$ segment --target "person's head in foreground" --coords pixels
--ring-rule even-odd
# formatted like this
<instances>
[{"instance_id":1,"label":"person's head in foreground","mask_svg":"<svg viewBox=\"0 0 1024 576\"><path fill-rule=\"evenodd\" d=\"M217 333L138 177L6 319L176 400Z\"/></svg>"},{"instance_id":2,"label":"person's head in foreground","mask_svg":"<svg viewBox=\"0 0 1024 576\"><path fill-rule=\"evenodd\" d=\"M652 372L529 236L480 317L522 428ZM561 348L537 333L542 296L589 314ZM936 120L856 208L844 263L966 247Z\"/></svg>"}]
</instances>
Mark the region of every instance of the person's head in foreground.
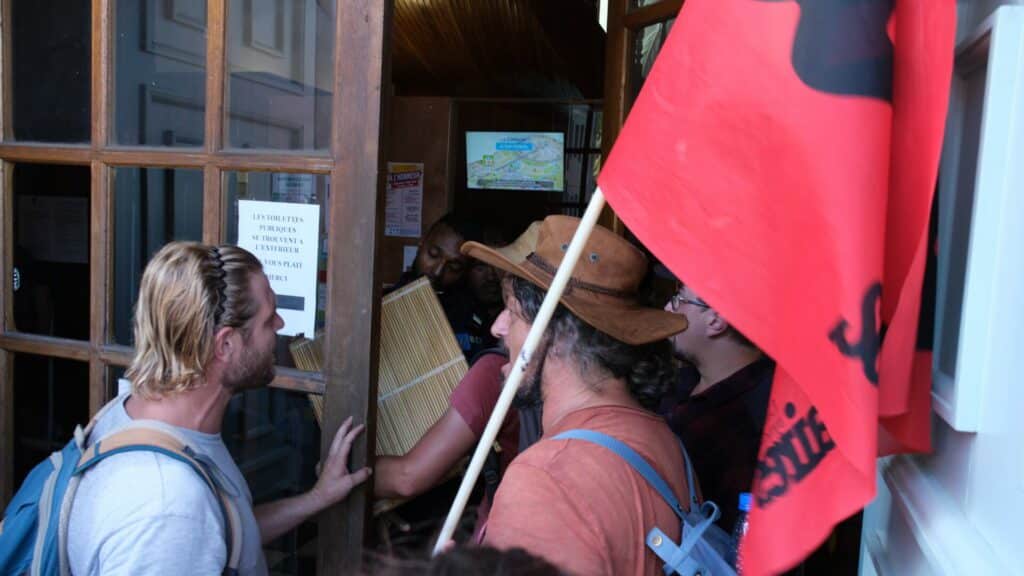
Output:
<instances>
[{"instance_id":1,"label":"person's head in foreground","mask_svg":"<svg viewBox=\"0 0 1024 576\"><path fill-rule=\"evenodd\" d=\"M276 298L257 258L243 248L227 245L211 246L195 242L172 242L160 249L149 262L142 277L134 323L136 354L126 376L132 383L133 394L149 399L157 399L193 390L212 378L231 392L268 385L274 376L276 334L284 324L276 309Z\"/></svg>"}]
</instances>

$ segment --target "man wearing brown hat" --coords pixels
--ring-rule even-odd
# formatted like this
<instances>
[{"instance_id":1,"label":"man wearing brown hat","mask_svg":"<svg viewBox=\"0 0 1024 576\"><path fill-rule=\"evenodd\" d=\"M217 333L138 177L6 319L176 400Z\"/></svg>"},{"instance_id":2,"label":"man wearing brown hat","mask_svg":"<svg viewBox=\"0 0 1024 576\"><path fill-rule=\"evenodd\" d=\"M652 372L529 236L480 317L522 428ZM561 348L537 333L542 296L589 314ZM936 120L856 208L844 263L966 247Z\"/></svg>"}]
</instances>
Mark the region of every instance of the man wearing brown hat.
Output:
<instances>
[{"instance_id":1,"label":"man wearing brown hat","mask_svg":"<svg viewBox=\"0 0 1024 576\"><path fill-rule=\"evenodd\" d=\"M686 329L686 318L640 305L636 294L648 264L643 254L624 239L598 226L590 237L543 340L525 374L520 395L543 398L543 438L509 464L498 490L485 531L484 543L501 548L520 547L545 558L572 574L660 574L662 563L643 542L650 529L658 526L671 540L679 541L679 520L662 498L626 461L604 447L581 440L554 438L571 429L586 429L612 436L636 451L666 480L675 496L685 503L688 490L679 443L662 419L650 412L675 378L676 368L669 336ZM579 223L575 218L552 216L543 221L536 250L522 263L512 262L497 251L469 241L462 252L509 272L503 286L505 308L491 330L504 341L513 359L519 354L545 293ZM507 376L511 361L502 368Z\"/></svg>"}]
</instances>

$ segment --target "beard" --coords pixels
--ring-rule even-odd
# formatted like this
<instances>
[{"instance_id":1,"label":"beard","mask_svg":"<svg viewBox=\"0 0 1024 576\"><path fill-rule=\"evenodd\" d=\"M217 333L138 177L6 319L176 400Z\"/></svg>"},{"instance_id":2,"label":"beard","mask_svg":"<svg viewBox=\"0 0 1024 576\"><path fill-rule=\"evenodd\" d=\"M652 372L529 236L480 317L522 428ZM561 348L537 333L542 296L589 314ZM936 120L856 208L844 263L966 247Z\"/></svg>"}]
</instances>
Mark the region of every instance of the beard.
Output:
<instances>
[{"instance_id":1,"label":"beard","mask_svg":"<svg viewBox=\"0 0 1024 576\"><path fill-rule=\"evenodd\" d=\"M525 381L521 383L514 398L513 405L518 408L537 406L541 405L543 400L541 390L540 379L537 375L533 375Z\"/></svg>"},{"instance_id":2,"label":"beard","mask_svg":"<svg viewBox=\"0 0 1024 576\"><path fill-rule=\"evenodd\" d=\"M274 379L275 373L274 365L275 358L273 353L266 354L261 357L254 349L247 348L240 362L224 378L223 386L234 394L245 390L265 387Z\"/></svg>"},{"instance_id":3,"label":"beard","mask_svg":"<svg viewBox=\"0 0 1024 576\"><path fill-rule=\"evenodd\" d=\"M543 397L541 383L541 378L547 353L547 347L545 346L540 355L535 369L528 369L521 382L514 398L513 405L518 408L540 407L543 403Z\"/></svg>"}]
</instances>

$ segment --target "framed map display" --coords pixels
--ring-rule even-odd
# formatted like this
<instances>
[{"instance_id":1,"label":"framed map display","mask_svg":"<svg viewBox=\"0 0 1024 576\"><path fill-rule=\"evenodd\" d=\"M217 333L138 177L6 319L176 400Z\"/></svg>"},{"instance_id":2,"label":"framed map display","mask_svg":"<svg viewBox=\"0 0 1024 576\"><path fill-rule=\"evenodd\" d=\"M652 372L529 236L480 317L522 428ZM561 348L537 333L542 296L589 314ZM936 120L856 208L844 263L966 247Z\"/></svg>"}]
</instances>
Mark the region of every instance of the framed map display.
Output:
<instances>
[{"instance_id":1,"label":"framed map display","mask_svg":"<svg viewBox=\"0 0 1024 576\"><path fill-rule=\"evenodd\" d=\"M467 189L535 190L553 192L563 192L565 188L565 138L562 132L498 132L466 131L467 170Z\"/></svg>"}]
</instances>

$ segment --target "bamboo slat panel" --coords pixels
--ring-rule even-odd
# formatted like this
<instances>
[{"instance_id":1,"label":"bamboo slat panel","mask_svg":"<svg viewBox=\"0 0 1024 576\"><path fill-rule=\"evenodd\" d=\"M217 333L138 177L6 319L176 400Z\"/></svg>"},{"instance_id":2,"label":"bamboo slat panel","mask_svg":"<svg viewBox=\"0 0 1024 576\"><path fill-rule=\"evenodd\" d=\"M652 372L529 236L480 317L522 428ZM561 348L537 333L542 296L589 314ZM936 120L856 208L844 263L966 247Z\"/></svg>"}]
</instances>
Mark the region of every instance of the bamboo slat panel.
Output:
<instances>
[{"instance_id":1,"label":"bamboo slat panel","mask_svg":"<svg viewBox=\"0 0 1024 576\"><path fill-rule=\"evenodd\" d=\"M447 411L449 395L467 371L468 366L429 281L420 279L385 297L382 302L381 317L378 389L377 455L402 455L408 452L422 436ZM289 346L297 368L319 372L323 362L322 339L319 334L315 339L298 338ZM309 398L317 421L323 422L323 396L311 394Z\"/></svg>"},{"instance_id":2,"label":"bamboo slat panel","mask_svg":"<svg viewBox=\"0 0 1024 576\"><path fill-rule=\"evenodd\" d=\"M381 311L378 389L377 453L381 455L402 455L408 452L422 436L447 410L449 395L467 371L468 366L429 281L422 278L392 293L383 299Z\"/></svg>"},{"instance_id":3,"label":"bamboo slat panel","mask_svg":"<svg viewBox=\"0 0 1024 576\"><path fill-rule=\"evenodd\" d=\"M300 369L308 371L318 372L322 371L322 333L316 335L315 339L311 340L303 337L296 338L289 346L290 351L296 366ZM308 394L314 416L318 424L322 424L323 418L323 396L318 394Z\"/></svg>"}]
</instances>

